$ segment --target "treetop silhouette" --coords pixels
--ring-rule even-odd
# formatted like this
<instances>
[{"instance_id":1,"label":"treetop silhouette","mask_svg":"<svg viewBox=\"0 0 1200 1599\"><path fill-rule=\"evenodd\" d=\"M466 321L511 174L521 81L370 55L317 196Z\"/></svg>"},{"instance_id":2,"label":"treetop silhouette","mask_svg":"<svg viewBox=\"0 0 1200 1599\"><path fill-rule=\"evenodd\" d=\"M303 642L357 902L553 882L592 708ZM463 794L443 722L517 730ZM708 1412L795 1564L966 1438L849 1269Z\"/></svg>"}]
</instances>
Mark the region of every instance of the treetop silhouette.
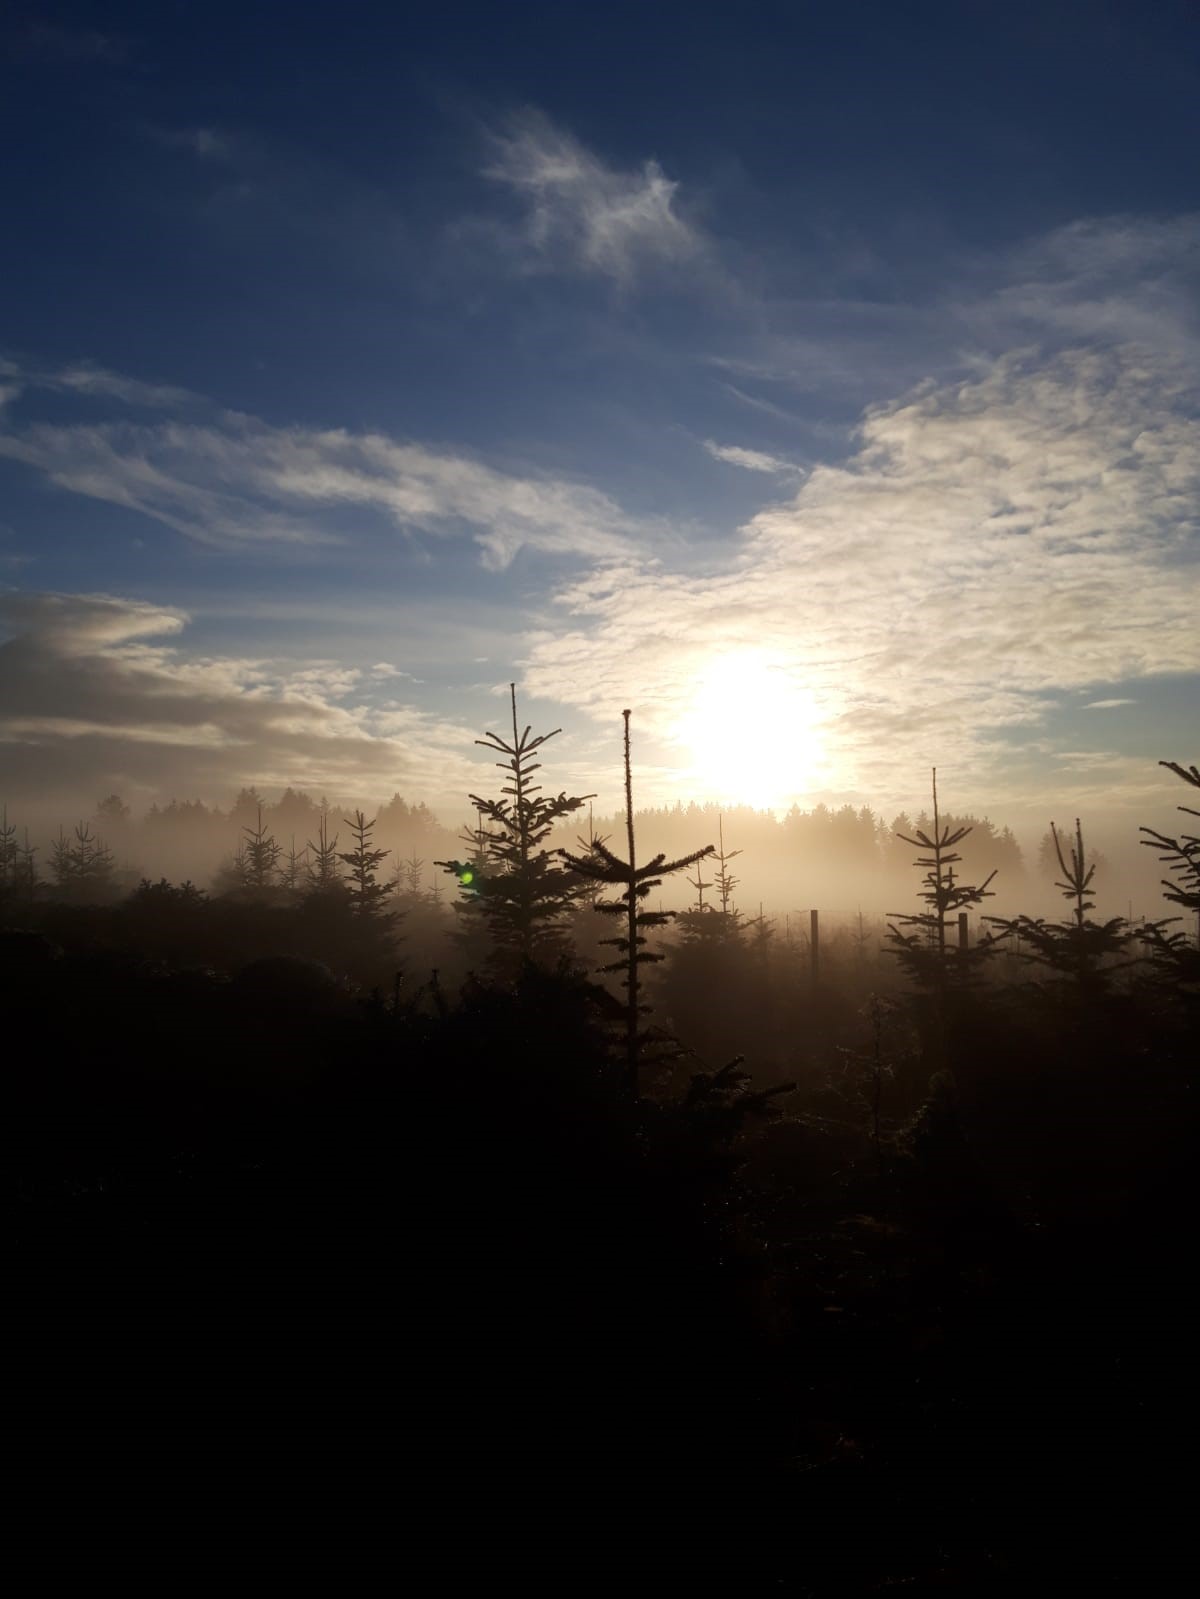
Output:
<instances>
[{"instance_id":1,"label":"treetop silhouette","mask_svg":"<svg viewBox=\"0 0 1200 1599\"><path fill-rule=\"evenodd\" d=\"M624 1041L626 1071L630 1087L636 1092L644 1050L652 1035L641 1028L640 1018L650 1009L640 1002L639 975L642 965L662 961L662 955L646 950L645 930L667 924L674 918L674 912L642 909L641 905L666 876L682 871L716 852L711 844L669 862L661 852L642 866L637 865L632 786L630 726L631 711L625 708L623 744L625 805L628 860L623 860L598 838L592 838L588 852L575 854L562 848L558 852L583 879L621 889L617 899L598 901L594 907L599 914L626 920L624 932L602 942L616 948L619 957L601 968L604 972L621 972L626 995Z\"/></svg>"}]
</instances>

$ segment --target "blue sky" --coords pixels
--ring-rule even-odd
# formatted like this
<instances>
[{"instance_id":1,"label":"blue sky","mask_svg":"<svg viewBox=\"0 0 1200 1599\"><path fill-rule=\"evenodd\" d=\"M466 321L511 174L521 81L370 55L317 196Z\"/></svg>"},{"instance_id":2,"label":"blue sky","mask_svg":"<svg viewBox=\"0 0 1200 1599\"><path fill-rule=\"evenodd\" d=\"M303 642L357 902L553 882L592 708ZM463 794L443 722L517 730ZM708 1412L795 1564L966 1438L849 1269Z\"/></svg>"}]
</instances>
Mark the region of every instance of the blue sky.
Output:
<instances>
[{"instance_id":1,"label":"blue sky","mask_svg":"<svg viewBox=\"0 0 1200 1599\"><path fill-rule=\"evenodd\" d=\"M0 51L0 187L0 755L13 798L229 796L241 782L296 783L368 801L399 789L454 816L481 779L472 738L499 719L510 676L534 725L564 727L550 781L615 799L621 707L633 705L645 796L914 805L935 761L959 802L1008 818L1138 810L1153 821L1176 799L1154 760L1196 758L1200 332L1200 23L1191 4L960 4L733 5L307 6L43 6L10 12Z\"/></svg>"}]
</instances>

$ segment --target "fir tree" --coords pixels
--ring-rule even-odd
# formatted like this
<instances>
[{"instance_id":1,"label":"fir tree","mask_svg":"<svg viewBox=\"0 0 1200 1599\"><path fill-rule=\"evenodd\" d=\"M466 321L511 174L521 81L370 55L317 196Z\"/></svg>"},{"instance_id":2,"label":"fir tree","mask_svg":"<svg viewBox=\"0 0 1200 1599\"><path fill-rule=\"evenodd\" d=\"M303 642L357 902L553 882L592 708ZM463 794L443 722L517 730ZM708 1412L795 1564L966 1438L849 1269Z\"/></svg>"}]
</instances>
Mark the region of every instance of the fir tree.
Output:
<instances>
[{"instance_id":1,"label":"fir tree","mask_svg":"<svg viewBox=\"0 0 1200 1599\"><path fill-rule=\"evenodd\" d=\"M1096 907L1090 897L1098 863L1086 853L1080 820L1076 819L1074 842L1066 844L1052 821L1050 832L1060 873L1055 885L1073 906L1069 920L1056 923L1024 916L1013 919L987 918L1006 935L1020 938L1022 959L1046 967L1088 989L1104 982L1106 973L1114 969L1114 959L1127 951L1131 934L1126 919L1119 917L1103 922L1092 921L1087 914Z\"/></svg>"},{"instance_id":2,"label":"fir tree","mask_svg":"<svg viewBox=\"0 0 1200 1599\"><path fill-rule=\"evenodd\" d=\"M980 885L960 883L954 869L962 860L955 847L973 830L969 826L944 824L940 816L936 769L932 769L933 820L929 832L917 826L913 836L897 832L896 836L914 848L925 851L914 864L925 869L921 897L930 909L917 914L887 913L895 920L888 925L889 948L918 986L943 995L949 981L963 981L976 970L980 959L990 952L993 940L987 938L970 951L957 948L953 939L947 940L948 929L956 928L958 914L992 896L988 886L997 874L992 870Z\"/></svg>"},{"instance_id":3,"label":"fir tree","mask_svg":"<svg viewBox=\"0 0 1200 1599\"><path fill-rule=\"evenodd\" d=\"M7 894L12 891L16 883L20 856L16 825L8 822L6 803L0 811L0 893Z\"/></svg>"},{"instance_id":4,"label":"fir tree","mask_svg":"<svg viewBox=\"0 0 1200 1599\"><path fill-rule=\"evenodd\" d=\"M244 838L240 848L239 870L241 886L257 893L261 893L273 886L282 849L272 834L268 833L263 820L262 807L260 802L256 808L256 825L243 827Z\"/></svg>"},{"instance_id":5,"label":"fir tree","mask_svg":"<svg viewBox=\"0 0 1200 1599\"><path fill-rule=\"evenodd\" d=\"M281 879L283 886L291 892L296 892L300 886L307 862L307 846L303 851L297 852L295 837L292 833L288 850L281 871Z\"/></svg>"},{"instance_id":6,"label":"fir tree","mask_svg":"<svg viewBox=\"0 0 1200 1599\"><path fill-rule=\"evenodd\" d=\"M637 863L633 805L629 709L624 711L624 778L628 860L623 861L603 844L595 841L591 853L558 852L581 877L622 890L616 899L599 901L594 909L606 916L625 919L624 933L603 942L617 949L618 959L605 965L601 970L621 973L625 990L624 1049L627 1080L632 1091L636 1092L644 1048L651 1036L642 1029L641 1018L648 1010L640 1001L640 971L643 965L660 961L663 957L646 949L646 930L664 925L673 919L673 913L639 908L665 876L678 872L715 853L712 844L670 862L661 852L640 868Z\"/></svg>"},{"instance_id":7,"label":"fir tree","mask_svg":"<svg viewBox=\"0 0 1200 1599\"><path fill-rule=\"evenodd\" d=\"M587 858L599 860L596 850L597 845L607 844L608 836L596 832L592 805L589 801L588 814L588 829L587 836L577 835L577 842ZM587 905L589 909L594 907L603 894L599 884L588 878L583 883L580 894L581 901Z\"/></svg>"},{"instance_id":8,"label":"fir tree","mask_svg":"<svg viewBox=\"0 0 1200 1599\"><path fill-rule=\"evenodd\" d=\"M115 873L112 852L102 840L92 834L89 825L81 822L75 827L73 836L69 840L61 827L57 838L51 845L51 867L56 889L67 898L85 901L105 898L113 890Z\"/></svg>"},{"instance_id":9,"label":"fir tree","mask_svg":"<svg viewBox=\"0 0 1200 1599\"><path fill-rule=\"evenodd\" d=\"M703 879L700 865L697 861L694 868L696 877L690 877L685 880L697 891L697 899L695 904L692 908L692 914L701 916L705 914L704 894L705 890L713 886L712 881Z\"/></svg>"},{"instance_id":10,"label":"fir tree","mask_svg":"<svg viewBox=\"0 0 1200 1599\"><path fill-rule=\"evenodd\" d=\"M313 894L333 894L344 887L338 864L339 856L337 848L339 835L335 833L331 841L328 834L328 812L322 809L318 824L318 841L309 841L307 848L308 857L307 872L309 891Z\"/></svg>"},{"instance_id":11,"label":"fir tree","mask_svg":"<svg viewBox=\"0 0 1200 1599\"><path fill-rule=\"evenodd\" d=\"M18 895L26 900L27 904L32 904L38 883L37 865L35 859L38 847L30 845L28 828L24 828L23 843L19 851L16 866L15 888Z\"/></svg>"},{"instance_id":12,"label":"fir tree","mask_svg":"<svg viewBox=\"0 0 1200 1599\"><path fill-rule=\"evenodd\" d=\"M722 914L725 918L736 917L733 901L733 892L740 882L729 870L729 863L743 852L741 850L725 851L723 839L723 816L718 816L718 824L719 846L715 857L717 864L715 877Z\"/></svg>"},{"instance_id":13,"label":"fir tree","mask_svg":"<svg viewBox=\"0 0 1200 1599\"><path fill-rule=\"evenodd\" d=\"M414 847L411 855L402 862L397 861L397 869L402 870L405 892L415 900L420 897L423 879L424 860L418 857Z\"/></svg>"},{"instance_id":14,"label":"fir tree","mask_svg":"<svg viewBox=\"0 0 1200 1599\"><path fill-rule=\"evenodd\" d=\"M554 826L594 796L545 795L533 776L542 766L534 757L561 729L533 737L529 726L519 730L514 684L510 684L512 741L491 732L474 742L505 757L496 763L508 778L496 799L469 795L479 817L477 862L480 868L454 860L435 863L457 876L490 930L497 965L510 969L530 961L564 953L567 945L560 926L578 896L578 881L543 847Z\"/></svg>"},{"instance_id":15,"label":"fir tree","mask_svg":"<svg viewBox=\"0 0 1200 1599\"><path fill-rule=\"evenodd\" d=\"M1147 835L1142 844L1159 852L1159 861L1169 867L1170 875L1161 882L1165 898L1195 918L1195 944L1185 930L1167 933L1167 928L1181 918L1169 918L1147 925L1140 935L1159 974L1194 992L1200 990L1200 836L1185 831L1174 837L1144 826L1138 830ZM1200 768L1162 760L1161 765L1195 789L1200 790ZM1182 804L1176 808L1186 817L1200 817L1200 810Z\"/></svg>"},{"instance_id":16,"label":"fir tree","mask_svg":"<svg viewBox=\"0 0 1200 1599\"><path fill-rule=\"evenodd\" d=\"M371 835L375 826L375 819L368 821L361 810L356 810L351 817L342 817L354 839L352 851L340 853L338 858L349 867L348 882L350 903L357 916L380 923L393 921L395 914L384 911L384 904L390 892L389 885L378 881L378 867L391 851L373 846Z\"/></svg>"}]
</instances>

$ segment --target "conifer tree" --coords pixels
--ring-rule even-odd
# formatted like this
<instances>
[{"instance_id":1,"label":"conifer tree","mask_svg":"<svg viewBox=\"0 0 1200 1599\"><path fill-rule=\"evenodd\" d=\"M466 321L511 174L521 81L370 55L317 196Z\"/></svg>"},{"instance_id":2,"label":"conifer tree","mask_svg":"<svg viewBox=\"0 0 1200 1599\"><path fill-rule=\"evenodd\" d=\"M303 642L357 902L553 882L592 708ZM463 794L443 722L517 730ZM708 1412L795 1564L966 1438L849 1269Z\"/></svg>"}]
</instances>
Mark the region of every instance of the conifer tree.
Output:
<instances>
[{"instance_id":1,"label":"conifer tree","mask_svg":"<svg viewBox=\"0 0 1200 1599\"><path fill-rule=\"evenodd\" d=\"M1166 929L1181 918L1168 918L1148 925L1140 935L1158 972L1193 992L1200 990L1200 835L1183 831L1177 836L1166 835L1144 826L1138 829L1147 835L1142 844L1159 852L1159 860L1168 866L1170 875L1161 881L1165 898L1195 918L1195 943L1189 936L1190 929L1168 933ZM1161 765L1195 789L1200 790L1200 768L1162 760ZM1177 808L1186 817L1200 817L1200 810L1180 804Z\"/></svg>"},{"instance_id":2,"label":"conifer tree","mask_svg":"<svg viewBox=\"0 0 1200 1599\"><path fill-rule=\"evenodd\" d=\"M588 829L587 836L577 835L577 842L588 858L600 859L596 852L596 845L608 843L608 835L598 834L595 828L592 803L588 804ZM580 893L580 901L593 909L603 893L598 883L588 879L583 884Z\"/></svg>"},{"instance_id":3,"label":"conifer tree","mask_svg":"<svg viewBox=\"0 0 1200 1599\"><path fill-rule=\"evenodd\" d=\"M1061 876L1055 884L1073 907L1069 920L1056 923L1024 916L1013 919L988 918L1006 936L1017 936L1021 942L1021 958L1048 968L1075 981L1081 988L1097 987L1114 968L1113 961L1127 951L1131 935L1127 921L1119 916L1104 922L1091 921L1088 914L1096 905L1090 897L1098 863L1086 853L1080 819L1076 819L1074 841L1065 843L1052 821L1049 828Z\"/></svg>"},{"instance_id":4,"label":"conifer tree","mask_svg":"<svg viewBox=\"0 0 1200 1599\"><path fill-rule=\"evenodd\" d=\"M913 847L925 851L914 864L925 869L920 897L930 907L927 911L915 914L887 913L895 920L887 925L891 950L917 985L943 995L949 981L963 981L976 971L979 960L991 952L992 939L985 939L972 950L957 949L954 939L947 940L947 931L955 927L959 912L978 905L992 894L988 886L997 874L993 870L979 886L958 882L954 869L962 860L955 847L972 831L970 827L943 824L940 816L936 768L932 769L933 820L930 831L915 827L913 836L897 832L896 836Z\"/></svg>"},{"instance_id":5,"label":"conifer tree","mask_svg":"<svg viewBox=\"0 0 1200 1599\"><path fill-rule=\"evenodd\" d=\"M30 845L28 828L24 828L23 843L18 853L16 868L15 887L19 896L32 904L38 883L37 865L35 859L38 847Z\"/></svg>"},{"instance_id":6,"label":"conifer tree","mask_svg":"<svg viewBox=\"0 0 1200 1599\"><path fill-rule=\"evenodd\" d=\"M296 848L295 834L291 834L288 850L281 871L281 879L283 886L292 892L296 892L300 886L307 862L307 847L299 853Z\"/></svg>"},{"instance_id":7,"label":"conifer tree","mask_svg":"<svg viewBox=\"0 0 1200 1599\"><path fill-rule=\"evenodd\" d=\"M338 865L339 856L337 848L339 836L336 832L331 841L328 834L328 812L322 808L318 824L318 840L308 842L309 858L307 868L309 891L313 894L332 894L345 886Z\"/></svg>"},{"instance_id":8,"label":"conifer tree","mask_svg":"<svg viewBox=\"0 0 1200 1599\"><path fill-rule=\"evenodd\" d=\"M639 908L665 876L684 870L715 852L712 844L670 862L661 852L639 868L637 863L633 804L629 708L622 712L624 723L624 778L628 860L622 860L599 841L594 842L591 853L558 852L581 877L621 890L616 899L599 901L594 909L608 917L624 919L624 932L603 942L616 948L619 957L602 968L605 972L620 972L625 990L624 1049L628 1085L636 1093L643 1050L650 1037L641 1027L641 1017L648 1009L640 1001L640 971L643 965L662 960L662 955L645 950L647 929L664 925L674 918L672 912Z\"/></svg>"},{"instance_id":9,"label":"conifer tree","mask_svg":"<svg viewBox=\"0 0 1200 1599\"><path fill-rule=\"evenodd\" d=\"M697 900L690 913L702 916L705 914L704 893L706 889L713 887L712 880L703 880L700 865L698 861L694 866L695 876L685 879L697 892Z\"/></svg>"},{"instance_id":10,"label":"conifer tree","mask_svg":"<svg viewBox=\"0 0 1200 1599\"><path fill-rule=\"evenodd\" d=\"M474 828L464 827L459 835L460 841L467 846L467 853L462 860L435 860L433 864L456 878L460 891L452 906L456 924L449 938L459 949L471 973L494 957L494 948L483 909L481 893L488 867L487 834L480 820ZM441 876L434 878L433 901L435 910L441 910Z\"/></svg>"},{"instance_id":11,"label":"conifer tree","mask_svg":"<svg viewBox=\"0 0 1200 1599\"><path fill-rule=\"evenodd\" d=\"M261 803L256 807L256 825L243 827L244 838L240 848L238 867L242 887L261 893L271 887L274 882L282 849L272 834L267 832L264 822Z\"/></svg>"},{"instance_id":12,"label":"conifer tree","mask_svg":"<svg viewBox=\"0 0 1200 1599\"><path fill-rule=\"evenodd\" d=\"M17 829L15 823L9 824L6 803L0 810L0 893L8 894L15 887L19 864L20 853L17 841Z\"/></svg>"},{"instance_id":13,"label":"conifer tree","mask_svg":"<svg viewBox=\"0 0 1200 1599\"><path fill-rule=\"evenodd\" d=\"M718 816L719 846L715 856L717 867L715 877L722 914L727 920L736 914L733 904L733 892L740 882L729 870L729 863L743 852L741 850L725 851L723 839L723 816Z\"/></svg>"},{"instance_id":14,"label":"conifer tree","mask_svg":"<svg viewBox=\"0 0 1200 1599\"><path fill-rule=\"evenodd\" d=\"M415 847L410 857L406 858L403 863L396 861L398 871L402 870L404 887L407 894L415 900L420 897L423 878L424 859L418 858Z\"/></svg>"},{"instance_id":15,"label":"conifer tree","mask_svg":"<svg viewBox=\"0 0 1200 1599\"><path fill-rule=\"evenodd\" d=\"M104 897L113 890L114 882L114 865L112 852L102 840L92 834L89 825L81 822L75 827L73 837L68 840L61 826L57 839L51 844L51 869L57 889L67 897L86 901Z\"/></svg>"},{"instance_id":16,"label":"conifer tree","mask_svg":"<svg viewBox=\"0 0 1200 1599\"><path fill-rule=\"evenodd\" d=\"M556 824L594 796L547 795L532 777L542 766L534 757L561 729L531 737L531 727L519 728L514 684L510 684L512 741L490 731L475 743L505 757L495 763L507 776L497 799L469 795L478 815L475 862L441 861L435 863L455 875L488 926L493 941L496 964L507 968L566 952L561 923L577 899L578 882L543 845Z\"/></svg>"},{"instance_id":17,"label":"conifer tree","mask_svg":"<svg viewBox=\"0 0 1200 1599\"><path fill-rule=\"evenodd\" d=\"M380 923L394 920L395 913L384 912L384 904L390 893L389 885L378 881L378 867L391 851L373 846L371 835L375 826L375 819L368 821L361 810L356 810L351 817L342 817L353 837L354 843L352 850L340 853L338 858L349 867L348 886L351 906L358 916Z\"/></svg>"}]
</instances>

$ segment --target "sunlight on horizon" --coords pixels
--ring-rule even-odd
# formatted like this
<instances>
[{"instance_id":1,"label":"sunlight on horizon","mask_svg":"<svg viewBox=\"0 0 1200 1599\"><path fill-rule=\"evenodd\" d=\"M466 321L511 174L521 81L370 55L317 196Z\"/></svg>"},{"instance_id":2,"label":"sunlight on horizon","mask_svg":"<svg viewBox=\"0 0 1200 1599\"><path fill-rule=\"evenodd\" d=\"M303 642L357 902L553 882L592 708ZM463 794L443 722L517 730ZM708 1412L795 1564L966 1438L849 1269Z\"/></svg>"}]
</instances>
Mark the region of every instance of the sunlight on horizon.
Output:
<instances>
[{"instance_id":1,"label":"sunlight on horizon","mask_svg":"<svg viewBox=\"0 0 1200 1599\"><path fill-rule=\"evenodd\" d=\"M747 804L762 809L784 807L813 788L818 770L824 777L825 751L818 709L812 693L761 650L741 649L712 658L696 676L689 706L672 729L672 738L686 750L689 764L680 775L703 790L706 798Z\"/></svg>"}]
</instances>

